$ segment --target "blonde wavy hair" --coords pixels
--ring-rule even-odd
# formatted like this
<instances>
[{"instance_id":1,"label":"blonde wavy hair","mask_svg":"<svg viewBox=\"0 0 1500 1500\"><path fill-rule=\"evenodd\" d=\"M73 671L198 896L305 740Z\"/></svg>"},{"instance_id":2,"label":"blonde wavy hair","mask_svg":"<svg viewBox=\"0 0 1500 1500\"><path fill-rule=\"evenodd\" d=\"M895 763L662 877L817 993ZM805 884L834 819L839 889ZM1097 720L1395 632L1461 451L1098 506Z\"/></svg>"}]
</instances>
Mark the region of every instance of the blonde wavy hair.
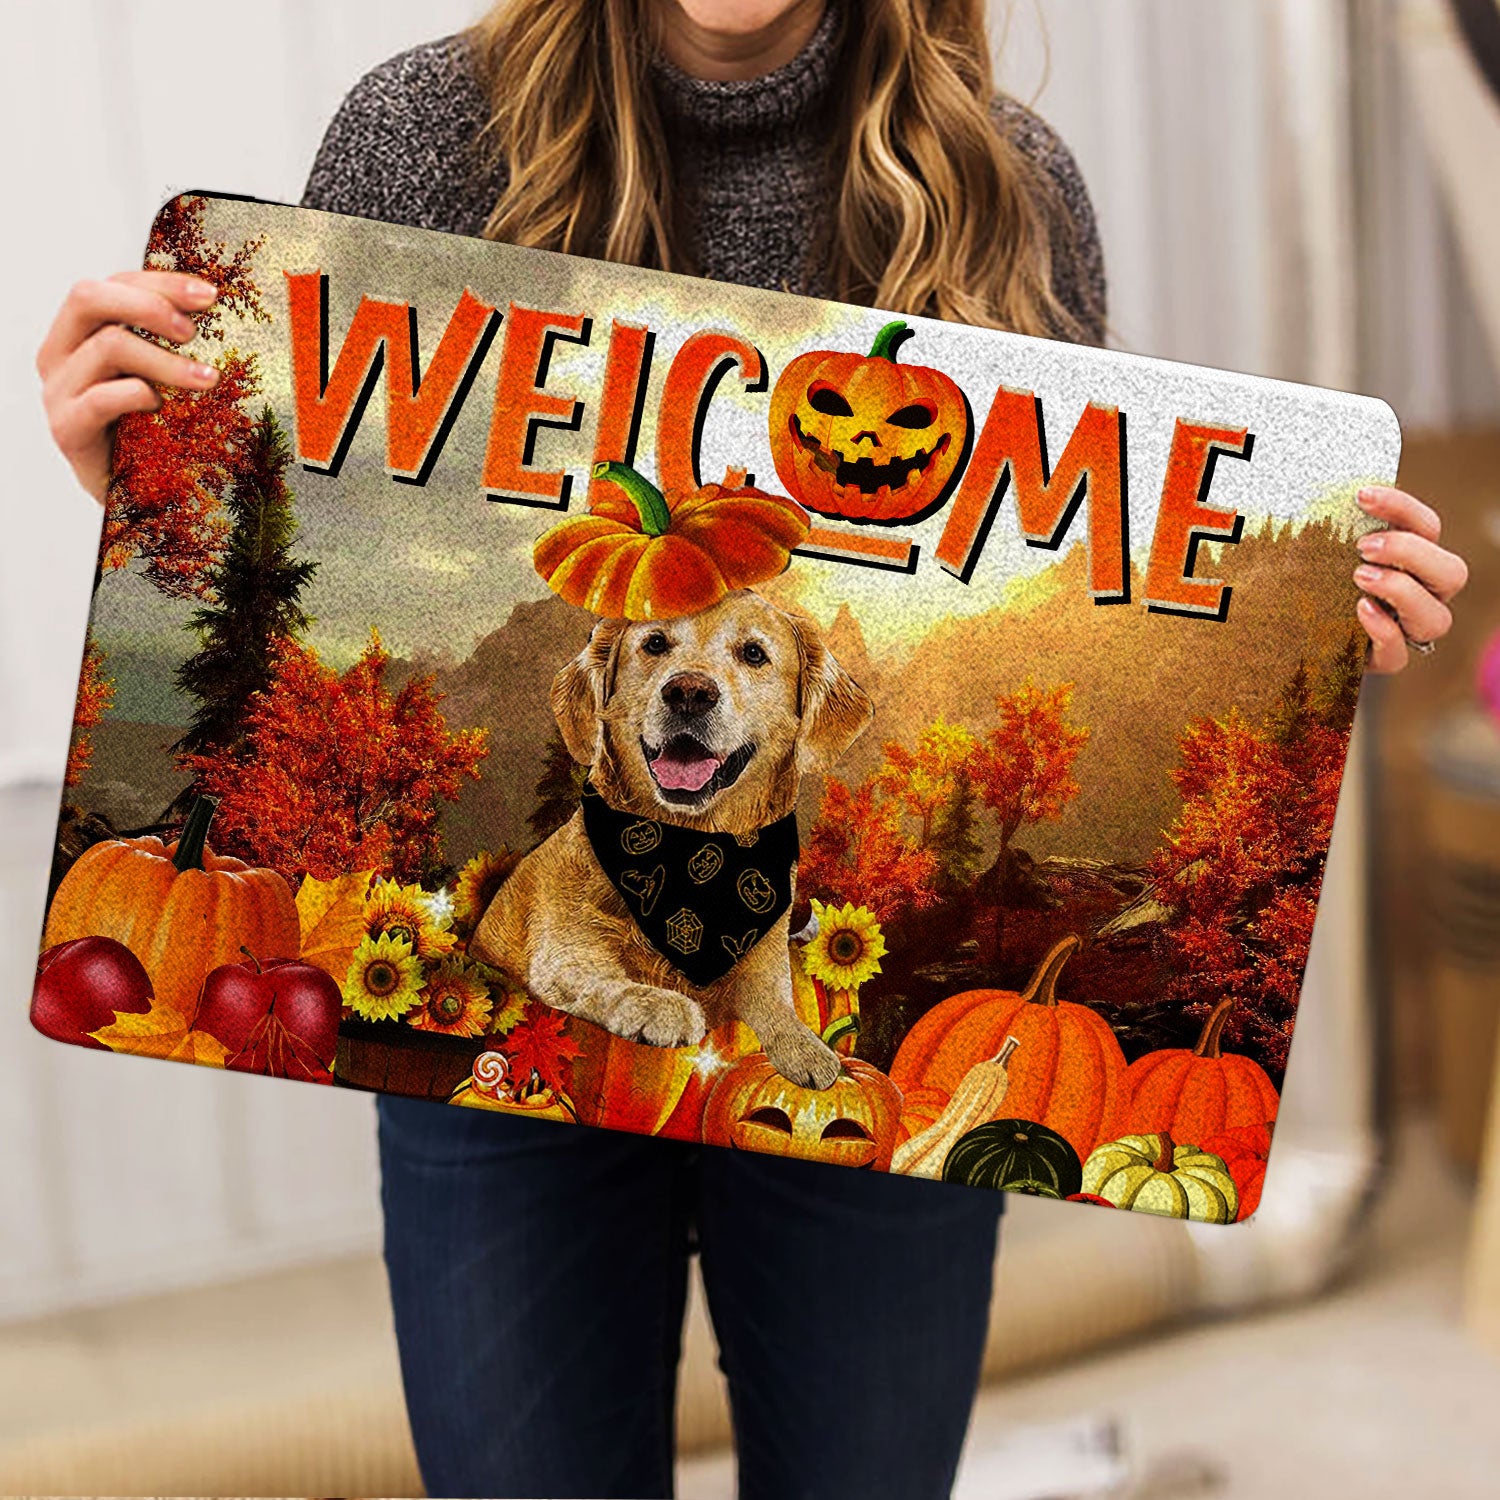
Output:
<instances>
[{"instance_id":1,"label":"blonde wavy hair","mask_svg":"<svg viewBox=\"0 0 1500 1500\"><path fill-rule=\"evenodd\" d=\"M994 92L983 0L859 0L858 24L843 28L839 124L829 148L843 169L835 206L816 250L839 300L1026 332L1079 339L1082 330L1052 290L1051 231L1062 211L1049 179L997 128L989 111ZM491 106L487 146L508 167L507 186L489 217L484 233L492 239L693 273L684 245L669 155L648 72L659 39L657 0L502 0L476 25L470 35Z\"/></svg>"}]
</instances>

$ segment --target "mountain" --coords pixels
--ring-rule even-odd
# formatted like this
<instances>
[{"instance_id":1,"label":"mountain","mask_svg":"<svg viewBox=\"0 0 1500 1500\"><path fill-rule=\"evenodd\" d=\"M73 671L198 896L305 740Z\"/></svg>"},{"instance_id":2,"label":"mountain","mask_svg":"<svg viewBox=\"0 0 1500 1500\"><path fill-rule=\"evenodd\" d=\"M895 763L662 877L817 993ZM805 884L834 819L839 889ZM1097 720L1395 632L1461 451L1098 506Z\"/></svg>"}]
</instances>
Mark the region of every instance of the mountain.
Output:
<instances>
[{"instance_id":1,"label":"mountain","mask_svg":"<svg viewBox=\"0 0 1500 1500\"><path fill-rule=\"evenodd\" d=\"M1095 606L1087 593L1087 552L1073 547L1045 576L1040 603L945 622L931 632L881 690L881 734L912 744L921 728L939 715L978 731L993 723L995 697L1018 687L1029 675L1041 687L1069 681L1076 686L1069 718L1091 732L1073 767L1081 791L1058 821L1026 829L1021 842L1036 855L1090 856L1131 863L1146 858L1175 816L1179 798L1169 775L1178 763L1177 738L1189 722L1203 716L1223 717L1236 707L1253 722L1261 719L1304 654L1314 668L1330 659L1355 625L1354 555L1346 537L1328 522L1274 532L1269 525L1236 545L1199 559L1198 574L1222 577L1234 588L1225 622L1150 613L1140 605L1145 580L1134 570L1130 605Z\"/></svg>"},{"instance_id":2,"label":"mountain","mask_svg":"<svg viewBox=\"0 0 1500 1500\"><path fill-rule=\"evenodd\" d=\"M442 709L450 728L483 727L488 733L489 754L479 767L480 781L467 784L458 804L444 815L445 844L448 861L460 865L481 848L528 848L533 840L526 819L536 805L535 784L543 769L546 745L555 728L549 698L553 678L566 661L585 645L594 622L591 616L551 594L544 599L517 604L504 624L481 639L464 663L435 673L435 688L443 697Z\"/></svg>"}]
</instances>

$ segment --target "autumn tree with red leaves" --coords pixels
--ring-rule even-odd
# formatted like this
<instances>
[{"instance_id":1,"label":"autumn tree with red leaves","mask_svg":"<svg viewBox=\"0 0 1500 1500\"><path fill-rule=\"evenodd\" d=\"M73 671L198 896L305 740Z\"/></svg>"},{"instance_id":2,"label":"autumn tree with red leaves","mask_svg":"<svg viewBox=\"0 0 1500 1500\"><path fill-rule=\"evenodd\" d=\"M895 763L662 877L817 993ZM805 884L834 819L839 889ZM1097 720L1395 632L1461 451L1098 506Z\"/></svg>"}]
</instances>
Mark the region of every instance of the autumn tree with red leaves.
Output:
<instances>
[{"instance_id":1,"label":"autumn tree with red leaves","mask_svg":"<svg viewBox=\"0 0 1500 1500\"><path fill-rule=\"evenodd\" d=\"M407 882L419 882L441 868L440 804L455 800L488 751L483 729L449 731L430 676L412 678L393 694L382 682L390 658L375 631L360 658L342 675L324 666L315 650L287 640L279 651L268 689L253 696L238 750L181 757L205 794L219 798L214 844L222 851L277 869L294 882L306 873L325 880L349 871L371 869Z\"/></svg>"},{"instance_id":2,"label":"autumn tree with red leaves","mask_svg":"<svg viewBox=\"0 0 1500 1500\"><path fill-rule=\"evenodd\" d=\"M172 597L201 597L206 591L206 572L217 558L228 528L221 504L251 444L252 422L245 405L260 389L255 359L227 346L212 361L221 373L215 387L198 393L166 388L157 411L128 413L117 423L99 565L102 574L140 559L148 579ZM269 321L253 272L253 259L262 239L246 240L234 248L208 237L204 224L205 199L184 194L164 207L154 224L146 261L149 268L184 272L211 282L220 290L215 304L194 317L199 338L224 345L226 315Z\"/></svg>"},{"instance_id":3,"label":"autumn tree with red leaves","mask_svg":"<svg viewBox=\"0 0 1500 1500\"><path fill-rule=\"evenodd\" d=\"M798 889L802 894L838 904L851 903L869 908L883 924L934 905L938 857L931 849L923 849L902 827L903 806L900 799L882 792L878 773L853 790L839 778L829 777L823 802L804 849L798 872Z\"/></svg>"},{"instance_id":4,"label":"autumn tree with red leaves","mask_svg":"<svg viewBox=\"0 0 1500 1500\"><path fill-rule=\"evenodd\" d=\"M1347 645L1318 678L1300 662L1260 727L1235 710L1224 720L1200 719L1179 736L1181 763L1172 776L1184 799L1179 814L1148 867L1171 914L1156 938L1162 958L1175 975L1167 996L1185 1002L1184 1015L1202 1020L1225 995L1237 998L1224 1037L1278 1072L1285 1066L1331 833L1358 684Z\"/></svg>"},{"instance_id":5,"label":"autumn tree with red leaves","mask_svg":"<svg viewBox=\"0 0 1500 1500\"><path fill-rule=\"evenodd\" d=\"M92 730L101 722L113 699L114 686L103 670L103 653L91 631L87 635L73 722L73 733L66 765L64 785L70 788L80 784L90 764L92 755Z\"/></svg>"},{"instance_id":6,"label":"autumn tree with red leaves","mask_svg":"<svg viewBox=\"0 0 1500 1500\"><path fill-rule=\"evenodd\" d=\"M975 796L993 815L999 831L999 850L981 879L981 887L995 911L990 943L997 956L1003 929L1003 896L1010 876L1013 841L1022 828L1058 818L1081 790L1071 770L1091 731L1068 722L1074 684L1064 683L1045 690L1028 679L1014 692L996 696L997 723L981 735L967 759L966 768Z\"/></svg>"}]
</instances>

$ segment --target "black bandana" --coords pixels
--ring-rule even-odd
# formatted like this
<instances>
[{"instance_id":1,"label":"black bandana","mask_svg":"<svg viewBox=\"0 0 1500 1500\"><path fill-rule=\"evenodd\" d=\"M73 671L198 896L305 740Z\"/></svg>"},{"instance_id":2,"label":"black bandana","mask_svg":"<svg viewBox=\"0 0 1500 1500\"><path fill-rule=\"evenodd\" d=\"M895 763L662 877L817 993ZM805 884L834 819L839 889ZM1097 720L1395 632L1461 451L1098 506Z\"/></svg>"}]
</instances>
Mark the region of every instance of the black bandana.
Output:
<instances>
[{"instance_id":1,"label":"black bandana","mask_svg":"<svg viewBox=\"0 0 1500 1500\"><path fill-rule=\"evenodd\" d=\"M794 812L750 834L706 833L616 810L588 782L581 802L585 832L594 854L649 943L694 985L705 986L723 978L788 909L792 898L791 875L800 849Z\"/></svg>"}]
</instances>

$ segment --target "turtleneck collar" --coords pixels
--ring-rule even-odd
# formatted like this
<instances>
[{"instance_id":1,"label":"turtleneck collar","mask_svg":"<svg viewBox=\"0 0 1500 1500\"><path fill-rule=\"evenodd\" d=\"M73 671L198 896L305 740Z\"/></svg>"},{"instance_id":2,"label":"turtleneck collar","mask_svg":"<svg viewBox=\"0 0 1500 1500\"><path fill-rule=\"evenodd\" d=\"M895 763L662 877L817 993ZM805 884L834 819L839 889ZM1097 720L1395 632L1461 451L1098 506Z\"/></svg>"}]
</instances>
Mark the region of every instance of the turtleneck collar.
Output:
<instances>
[{"instance_id":1,"label":"turtleneck collar","mask_svg":"<svg viewBox=\"0 0 1500 1500\"><path fill-rule=\"evenodd\" d=\"M840 18L838 0L829 0L819 24L801 51L784 65L756 78L725 81L694 78L660 54L651 63L651 77L664 124L690 127L697 135L742 136L793 130L813 119L830 98L839 50Z\"/></svg>"}]
</instances>

